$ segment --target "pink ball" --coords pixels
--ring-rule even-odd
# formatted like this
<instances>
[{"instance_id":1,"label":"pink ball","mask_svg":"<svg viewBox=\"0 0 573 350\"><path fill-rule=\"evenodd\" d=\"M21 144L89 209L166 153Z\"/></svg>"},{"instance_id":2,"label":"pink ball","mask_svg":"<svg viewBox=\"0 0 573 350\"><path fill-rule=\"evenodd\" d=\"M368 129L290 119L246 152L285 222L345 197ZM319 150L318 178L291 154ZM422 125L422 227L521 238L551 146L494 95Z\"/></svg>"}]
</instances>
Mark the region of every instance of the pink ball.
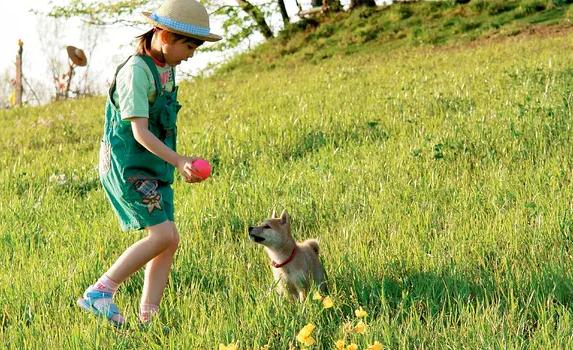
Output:
<instances>
[{"instance_id":1,"label":"pink ball","mask_svg":"<svg viewBox=\"0 0 573 350\"><path fill-rule=\"evenodd\" d=\"M211 167L208 161L202 159L198 159L192 162L192 167L191 172L196 176L204 180L208 178L210 176L211 172Z\"/></svg>"}]
</instances>

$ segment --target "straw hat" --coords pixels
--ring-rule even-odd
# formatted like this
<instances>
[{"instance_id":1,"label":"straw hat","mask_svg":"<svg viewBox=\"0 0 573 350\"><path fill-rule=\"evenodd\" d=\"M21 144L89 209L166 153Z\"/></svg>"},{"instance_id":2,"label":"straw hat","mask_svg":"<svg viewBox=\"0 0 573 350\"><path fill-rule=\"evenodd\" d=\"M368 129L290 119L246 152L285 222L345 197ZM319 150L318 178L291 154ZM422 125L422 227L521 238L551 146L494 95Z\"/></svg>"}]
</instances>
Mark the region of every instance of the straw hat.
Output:
<instances>
[{"instance_id":1,"label":"straw hat","mask_svg":"<svg viewBox=\"0 0 573 350\"><path fill-rule=\"evenodd\" d=\"M78 66L85 66L87 63L87 58L83 50L80 49L73 46L67 46L68 47L66 47L69 58L73 61L72 62Z\"/></svg>"},{"instance_id":2,"label":"straw hat","mask_svg":"<svg viewBox=\"0 0 573 350\"><path fill-rule=\"evenodd\" d=\"M143 16L154 26L182 35L206 41L214 42L222 39L222 37L216 34L210 33L209 16L204 6L195 0L165 0L159 9L153 13L147 12L143 12Z\"/></svg>"}]
</instances>

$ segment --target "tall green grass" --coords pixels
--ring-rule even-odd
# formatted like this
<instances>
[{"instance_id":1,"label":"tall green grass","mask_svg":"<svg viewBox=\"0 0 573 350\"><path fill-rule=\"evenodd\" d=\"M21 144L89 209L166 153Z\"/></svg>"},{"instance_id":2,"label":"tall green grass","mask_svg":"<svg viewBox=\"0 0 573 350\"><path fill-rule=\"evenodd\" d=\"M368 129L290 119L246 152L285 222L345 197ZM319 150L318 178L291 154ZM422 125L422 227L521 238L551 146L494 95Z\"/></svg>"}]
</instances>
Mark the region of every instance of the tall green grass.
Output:
<instances>
[{"instance_id":1,"label":"tall green grass","mask_svg":"<svg viewBox=\"0 0 573 350\"><path fill-rule=\"evenodd\" d=\"M254 73L238 71L182 84L179 148L183 153L208 158L214 166L214 176L202 184L175 183L176 219L182 240L162 306L162 320L173 330L167 337L158 330L118 332L75 307L75 299L142 233L122 233L98 183L96 168L104 100L96 98L0 112L2 129L0 163L0 344L6 349L85 348L139 349L214 349L221 343L238 342L240 349L297 349L296 333L307 323L315 323L316 349L333 349L338 338L357 343L362 349L377 340L390 349L495 348L521 349L571 348L573 290L572 124L573 54L569 35L551 38L522 38L474 47L441 49L424 47L372 52ZM291 212L295 238L318 237L335 307L326 309L310 298L305 304L288 303L271 291L271 271L262 248L247 240L246 227L264 219L273 208ZM133 323L142 282L140 273L122 285L116 301ZM344 333L345 323L356 324L354 310L362 306L368 313L366 335Z\"/></svg>"}]
</instances>

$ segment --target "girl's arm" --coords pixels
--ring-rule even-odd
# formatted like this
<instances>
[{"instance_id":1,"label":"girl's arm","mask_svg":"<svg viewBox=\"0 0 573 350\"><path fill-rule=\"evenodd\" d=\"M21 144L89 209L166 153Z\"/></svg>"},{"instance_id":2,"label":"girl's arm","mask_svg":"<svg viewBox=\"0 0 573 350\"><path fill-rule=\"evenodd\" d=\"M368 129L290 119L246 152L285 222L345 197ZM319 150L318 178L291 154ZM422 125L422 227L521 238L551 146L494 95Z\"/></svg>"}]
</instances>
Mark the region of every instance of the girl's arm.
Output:
<instances>
[{"instance_id":1,"label":"girl's arm","mask_svg":"<svg viewBox=\"0 0 573 350\"><path fill-rule=\"evenodd\" d=\"M187 182L199 182L201 179L195 176L188 170L192 167L191 164L197 158L193 157L186 157L180 155L168 147L152 133L149 131L148 124L148 118L140 117L129 118L135 140L152 153L177 168L178 170L184 177ZM187 167L184 165L189 164Z\"/></svg>"}]
</instances>

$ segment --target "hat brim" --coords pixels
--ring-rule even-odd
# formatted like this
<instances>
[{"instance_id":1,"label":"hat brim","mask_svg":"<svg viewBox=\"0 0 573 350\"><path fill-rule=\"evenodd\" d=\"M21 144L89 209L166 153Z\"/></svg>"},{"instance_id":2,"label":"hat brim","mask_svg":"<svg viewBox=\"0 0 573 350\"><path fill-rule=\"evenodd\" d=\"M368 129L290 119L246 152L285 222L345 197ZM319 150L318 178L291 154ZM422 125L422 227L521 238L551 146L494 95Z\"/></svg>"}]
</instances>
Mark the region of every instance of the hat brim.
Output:
<instances>
[{"instance_id":1,"label":"hat brim","mask_svg":"<svg viewBox=\"0 0 573 350\"><path fill-rule=\"evenodd\" d=\"M221 40L222 38L221 36L211 33L206 36L202 36L184 32L170 27L160 23L156 21L151 18L152 13L148 12L143 12L142 14L147 21L155 27L158 27L168 31L189 37L206 41L211 42L215 42Z\"/></svg>"},{"instance_id":2,"label":"hat brim","mask_svg":"<svg viewBox=\"0 0 573 350\"><path fill-rule=\"evenodd\" d=\"M72 62L78 66L86 66L87 64L87 58L84 53L83 50L77 48L73 46L67 46L66 48L68 55Z\"/></svg>"}]
</instances>

